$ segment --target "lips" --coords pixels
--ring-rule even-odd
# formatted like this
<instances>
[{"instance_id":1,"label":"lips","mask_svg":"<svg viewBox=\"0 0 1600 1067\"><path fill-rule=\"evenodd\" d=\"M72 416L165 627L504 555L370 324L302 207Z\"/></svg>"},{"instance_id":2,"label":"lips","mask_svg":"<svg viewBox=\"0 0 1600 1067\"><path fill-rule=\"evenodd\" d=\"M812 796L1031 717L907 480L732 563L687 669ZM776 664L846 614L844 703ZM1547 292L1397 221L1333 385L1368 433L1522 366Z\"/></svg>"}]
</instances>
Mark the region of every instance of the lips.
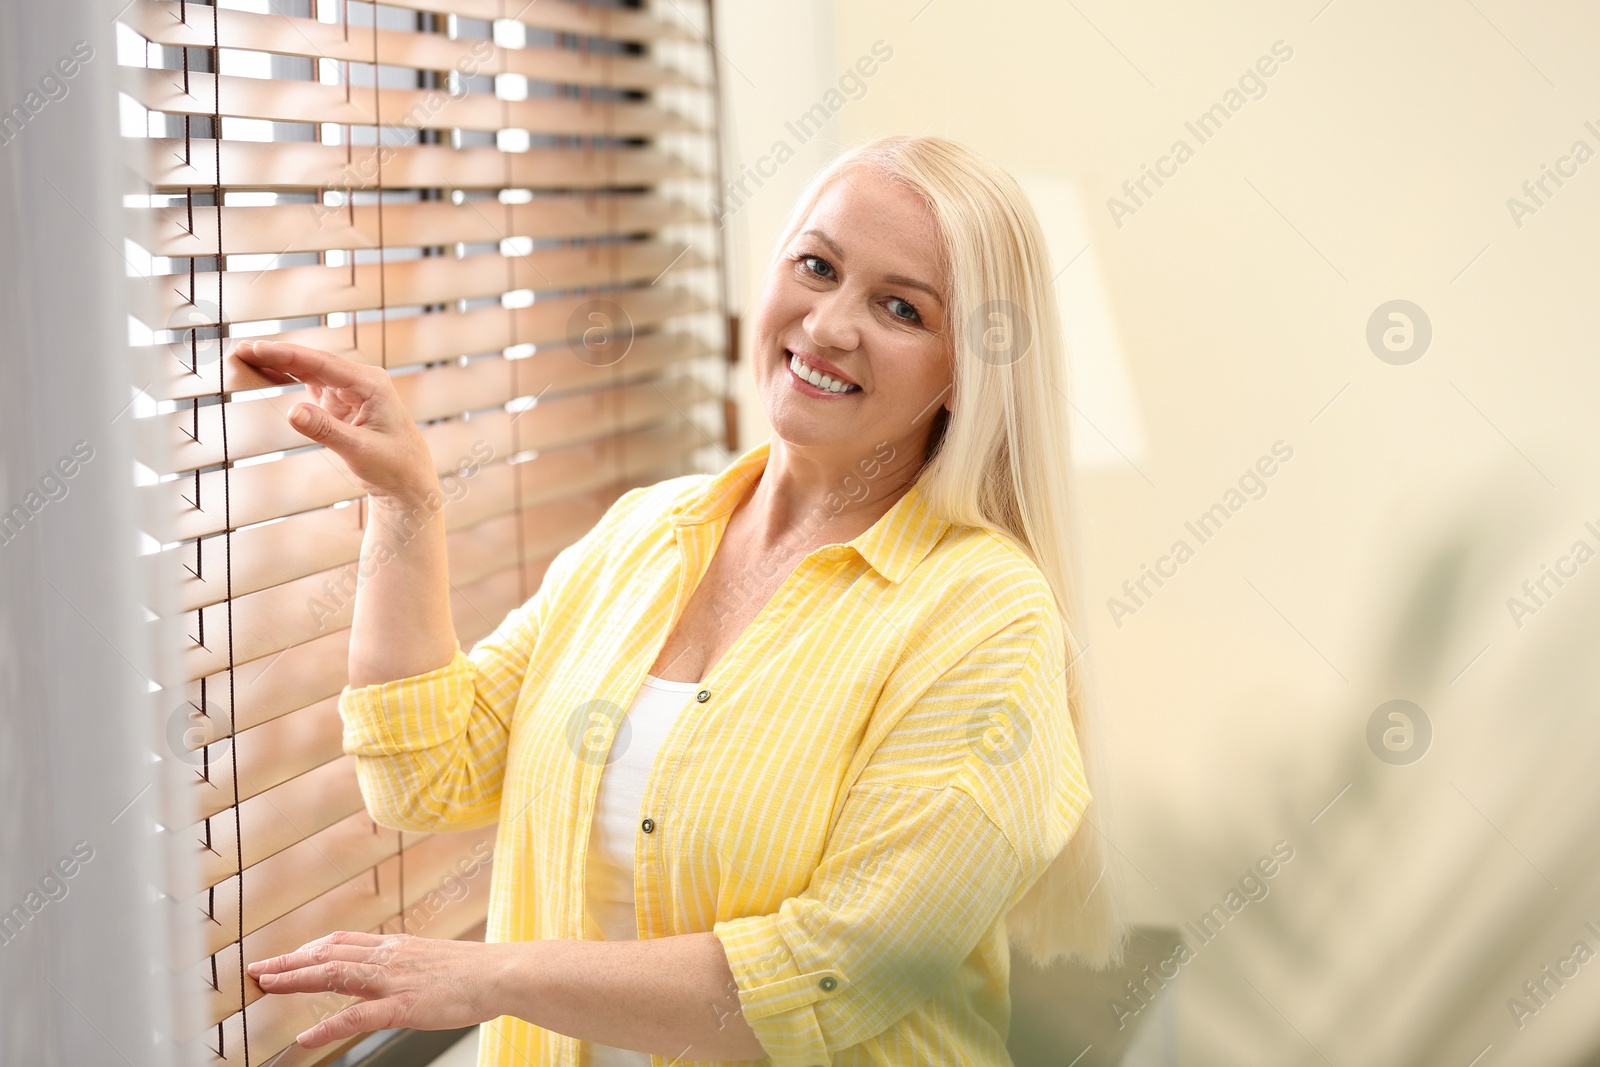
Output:
<instances>
[{"instance_id":1,"label":"lips","mask_svg":"<svg viewBox=\"0 0 1600 1067\"><path fill-rule=\"evenodd\" d=\"M786 356L796 356L811 368L839 382L861 388L860 383L851 378L835 365L819 357L802 350L786 350Z\"/></svg>"},{"instance_id":2,"label":"lips","mask_svg":"<svg viewBox=\"0 0 1600 1067\"><path fill-rule=\"evenodd\" d=\"M860 395L863 389L858 385L834 381L831 376L823 374L818 370L805 364L799 356L791 354L786 361L786 370L796 388L809 395L831 399Z\"/></svg>"}]
</instances>

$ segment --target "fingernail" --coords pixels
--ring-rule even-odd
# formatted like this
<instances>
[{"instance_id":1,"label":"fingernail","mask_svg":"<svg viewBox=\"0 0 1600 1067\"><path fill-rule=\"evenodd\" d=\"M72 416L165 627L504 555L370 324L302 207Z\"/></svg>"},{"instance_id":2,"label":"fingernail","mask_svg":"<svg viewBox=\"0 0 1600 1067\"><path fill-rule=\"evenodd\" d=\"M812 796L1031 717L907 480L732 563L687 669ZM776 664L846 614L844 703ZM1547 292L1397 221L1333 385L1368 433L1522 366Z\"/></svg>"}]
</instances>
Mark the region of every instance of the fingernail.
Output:
<instances>
[{"instance_id":1,"label":"fingernail","mask_svg":"<svg viewBox=\"0 0 1600 1067\"><path fill-rule=\"evenodd\" d=\"M307 428L311 423L311 417L308 411L302 407L295 410L290 417L293 424L297 427L303 429Z\"/></svg>"}]
</instances>

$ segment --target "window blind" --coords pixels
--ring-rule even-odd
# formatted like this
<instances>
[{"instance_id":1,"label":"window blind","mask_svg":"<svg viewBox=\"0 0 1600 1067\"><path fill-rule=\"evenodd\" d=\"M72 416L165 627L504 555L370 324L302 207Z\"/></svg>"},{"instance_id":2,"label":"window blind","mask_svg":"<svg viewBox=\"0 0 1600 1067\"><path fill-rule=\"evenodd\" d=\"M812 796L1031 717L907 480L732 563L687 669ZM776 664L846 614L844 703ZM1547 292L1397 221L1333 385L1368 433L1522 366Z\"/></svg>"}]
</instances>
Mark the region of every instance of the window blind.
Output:
<instances>
[{"instance_id":1,"label":"window blind","mask_svg":"<svg viewBox=\"0 0 1600 1067\"><path fill-rule=\"evenodd\" d=\"M150 566L178 578L152 623L178 653L176 674L158 680L167 721L165 833L174 871L168 891L193 927L169 959L179 996L198 1003L177 1033L190 1063L324 1063L354 1041L310 1051L292 1047L295 1036L354 998L263 994L242 967L339 928L481 938L494 827L429 836L379 827L366 814L338 717L365 506L338 457L294 432L284 414L304 390L278 387L222 356L240 336L289 340L387 368L427 439L442 481L455 629L468 649L537 589L546 565L628 488L703 467L706 446L736 448L728 380L731 352L718 224L709 211L717 186L716 93L710 3L674 0L660 9L570 0L229 3L134 0L118 17L122 112L133 190L126 199L134 358L151 379L132 404L147 453L141 479Z\"/></svg>"}]
</instances>

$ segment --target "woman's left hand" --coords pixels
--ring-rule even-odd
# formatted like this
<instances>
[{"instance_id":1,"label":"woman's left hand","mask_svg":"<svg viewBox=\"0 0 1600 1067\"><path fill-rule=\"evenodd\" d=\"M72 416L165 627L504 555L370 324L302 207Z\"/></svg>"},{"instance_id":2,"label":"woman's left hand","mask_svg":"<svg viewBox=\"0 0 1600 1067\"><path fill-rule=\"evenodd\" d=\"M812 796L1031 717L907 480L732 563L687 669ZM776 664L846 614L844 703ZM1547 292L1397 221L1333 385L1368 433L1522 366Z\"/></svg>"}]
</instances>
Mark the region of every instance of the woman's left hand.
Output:
<instances>
[{"instance_id":1,"label":"woman's left hand","mask_svg":"<svg viewBox=\"0 0 1600 1067\"><path fill-rule=\"evenodd\" d=\"M498 1018L497 1000L505 946L499 944L337 930L285 955L249 964L246 971L266 993L317 992L328 991L363 998L300 1034L296 1044L311 1049L354 1034L393 1028L454 1029Z\"/></svg>"}]
</instances>

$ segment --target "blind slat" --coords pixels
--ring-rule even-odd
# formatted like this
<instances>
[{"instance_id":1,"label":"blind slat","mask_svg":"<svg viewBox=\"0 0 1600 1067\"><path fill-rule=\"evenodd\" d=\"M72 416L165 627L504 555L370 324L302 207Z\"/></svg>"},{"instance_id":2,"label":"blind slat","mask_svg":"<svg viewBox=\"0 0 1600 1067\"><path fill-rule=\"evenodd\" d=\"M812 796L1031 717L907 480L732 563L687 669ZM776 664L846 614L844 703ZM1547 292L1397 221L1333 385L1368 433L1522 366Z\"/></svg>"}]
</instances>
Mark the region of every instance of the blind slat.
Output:
<instances>
[{"instance_id":1,"label":"blind slat","mask_svg":"<svg viewBox=\"0 0 1600 1067\"><path fill-rule=\"evenodd\" d=\"M236 941L241 927L246 935L366 871L399 851L398 831L376 825L365 812L349 816L210 890L203 890L188 902L190 907L206 918L200 948L207 955L215 953ZM244 906L241 916L241 879Z\"/></svg>"},{"instance_id":2,"label":"blind slat","mask_svg":"<svg viewBox=\"0 0 1600 1067\"><path fill-rule=\"evenodd\" d=\"M602 51L547 48L500 48L485 40L453 39L437 35L326 23L311 19L181 4L176 0L138 0L122 18L143 37L158 44L209 49L219 40L223 48L256 50L275 54L442 71L454 70L485 74L514 73L538 81L642 90L670 86L703 84L696 77L646 58ZM221 23L213 25L214 13Z\"/></svg>"},{"instance_id":3,"label":"blind slat","mask_svg":"<svg viewBox=\"0 0 1600 1067\"><path fill-rule=\"evenodd\" d=\"M353 563L291 580L257 592L233 597L231 614L224 604L203 610L207 623L208 647L190 646L189 667L192 677L199 677L225 665L228 652L254 659L350 625L355 598L342 592L355 586L357 565ZM519 540L516 515L501 517L457 533L452 538L451 581L469 582L508 565L525 550L553 555L562 545L547 533L532 528ZM161 621L162 627L182 627L191 638L199 633L199 612L186 612ZM228 632L230 613L232 640L217 640L216 634Z\"/></svg>"},{"instance_id":4,"label":"blind slat","mask_svg":"<svg viewBox=\"0 0 1600 1067\"><path fill-rule=\"evenodd\" d=\"M506 456L520 449L555 447L594 427L636 428L713 396L695 380L681 375L641 384L629 382L610 388L568 392L546 398L524 412L489 411L472 419L477 437L461 433L462 424L439 423L427 429L427 437L444 439L432 450L439 472L446 472L475 457ZM224 436L222 405L208 405L151 418L168 438L165 461L149 455L147 465L163 474L182 473L233 461L307 446L311 443L287 421L288 410L303 399L303 392L295 391L244 403L229 404ZM513 399L514 382L506 385L488 405L495 408ZM327 457L340 470L345 472L342 461Z\"/></svg>"},{"instance_id":5,"label":"blind slat","mask_svg":"<svg viewBox=\"0 0 1600 1067\"><path fill-rule=\"evenodd\" d=\"M672 178L705 178L702 172L679 157L654 148L531 149L525 152L503 152L493 147L453 148L429 144L350 146L294 142L215 141L196 137L187 142L182 138L152 138L142 141L132 156L141 177L157 191L175 193L208 188L219 183L229 187L256 190L372 190L383 187L436 187L467 190L510 188L578 190L651 186Z\"/></svg>"},{"instance_id":6,"label":"blind slat","mask_svg":"<svg viewBox=\"0 0 1600 1067\"><path fill-rule=\"evenodd\" d=\"M649 104L546 98L503 100L487 94L450 95L445 90L393 89L283 81L162 69L122 68L122 90L144 109L176 115L215 115L299 123L402 126L414 129L456 129L487 132L513 127L537 134L570 135L602 133L609 137L634 138L700 130L698 124L674 112Z\"/></svg>"},{"instance_id":7,"label":"blind slat","mask_svg":"<svg viewBox=\"0 0 1600 1067\"><path fill-rule=\"evenodd\" d=\"M191 539L274 519L362 496L347 472L315 449L286 455L277 461L227 471L227 485L222 471L201 472L198 495L193 475L145 487L141 500L145 511L167 521L147 523L147 528L162 531L164 543ZM533 471L557 470L557 480L524 486L524 502L603 485L625 472L657 467L707 442L701 433L689 425L652 426L614 438L595 439L592 426L568 440L556 442L523 465L529 468L524 480L537 478ZM422 430L443 474L466 452L446 447L452 440L470 448L457 429L429 426ZM582 468L584 457L597 456L597 467ZM225 509L224 492L234 497Z\"/></svg>"},{"instance_id":8,"label":"blind slat","mask_svg":"<svg viewBox=\"0 0 1600 1067\"><path fill-rule=\"evenodd\" d=\"M479 829L422 836L405 834L405 911L395 909L400 897L398 857L391 858L245 937L245 962L281 955L333 929L398 932L400 916L405 914L407 931L425 936L454 937L469 930L486 916L492 859L493 830ZM178 978L207 996L205 1024L212 1026L239 1011L239 946L236 942L217 954L219 974L235 976L233 981L211 987L209 960L194 964ZM254 983L247 983L246 1001L252 1005L263 997ZM446 902L427 901L429 894L444 892ZM300 1029L308 1028L314 1020L310 1018ZM253 1026L259 1017L252 1011Z\"/></svg>"},{"instance_id":9,"label":"blind slat","mask_svg":"<svg viewBox=\"0 0 1600 1067\"><path fill-rule=\"evenodd\" d=\"M213 886L238 873L240 853L247 868L283 850L302 838L363 809L364 804L354 770L354 756L340 755L239 804L237 825L234 816L210 818L209 842L204 823L171 832L170 850L195 854L200 862L200 886Z\"/></svg>"},{"instance_id":10,"label":"blind slat","mask_svg":"<svg viewBox=\"0 0 1600 1067\"><path fill-rule=\"evenodd\" d=\"M668 225L706 222L706 215L685 202L642 193L602 193L593 195L545 196L523 203L502 203L486 199L467 200L459 204L447 200L388 203L380 211L377 205L282 204L269 206L227 206L190 212L184 207L127 210L141 226L148 222L153 238L149 252L168 257L212 256L217 251L219 218L231 254L276 254L340 250L402 247L494 242L510 237L529 237L537 240L654 232Z\"/></svg>"},{"instance_id":11,"label":"blind slat","mask_svg":"<svg viewBox=\"0 0 1600 1067\"><path fill-rule=\"evenodd\" d=\"M542 388L569 389L610 381L619 368L596 359L581 345L563 344L570 335L595 324L594 314L621 324L619 333L636 332L622 372L639 365L655 369L713 354L708 346L682 331L654 332L676 316L697 313L709 306L692 293L663 283L659 286L612 289L603 293L548 297L529 306L510 310L487 306L466 311L449 310L336 327L317 327L260 335L256 339L284 341L328 351L363 364L402 370L419 364L503 350L514 345L531 344L539 348L530 360L515 360L518 378L533 384L523 395L536 395ZM216 340L183 340L149 347L139 353L164 371L162 398L210 396L219 393ZM271 387L275 385L242 362L226 359L222 364L221 391L230 393Z\"/></svg>"},{"instance_id":12,"label":"blind slat","mask_svg":"<svg viewBox=\"0 0 1600 1067\"><path fill-rule=\"evenodd\" d=\"M241 732L227 745L217 745L208 767L209 780L201 779L199 763L187 769L192 808L202 818L217 816L233 807L236 797L243 802L340 756L340 723L334 695L303 709ZM228 719L226 706L213 706L211 716L225 732ZM238 783L237 794L234 783L236 764Z\"/></svg>"},{"instance_id":13,"label":"blind slat","mask_svg":"<svg viewBox=\"0 0 1600 1067\"><path fill-rule=\"evenodd\" d=\"M483 20L511 18L529 27L565 33L638 42L672 39L700 39L693 27L678 19L666 20L643 12L605 4L594 4L561 0L542 0L536 3L507 3L502 0L392 0L390 6L438 14L452 14Z\"/></svg>"},{"instance_id":14,"label":"blind slat","mask_svg":"<svg viewBox=\"0 0 1600 1067\"><path fill-rule=\"evenodd\" d=\"M132 306L150 315L152 329L179 322L185 327L216 326L222 313L232 322L270 320L487 298L512 290L559 290L655 281L668 272L705 266L705 259L686 244L644 240L600 243L537 250L518 256L483 254L460 258L436 256L337 267L319 266L159 275L133 283L146 293L136 295Z\"/></svg>"},{"instance_id":15,"label":"blind slat","mask_svg":"<svg viewBox=\"0 0 1600 1067\"><path fill-rule=\"evenodd\" d=\"M205 643L200 642L200 621L197 613L185 613L152 622L165 638L185 647L179 666L184 679L193 680L225 669L231 656L236 663L264 657L348 624L349 602L341 603L331 615L313 614L306 605L322 592L321 575L271 589L234 598L232 613L212 609L206 614ZM711 397L709 390L696 380L664 389L653 385L638 387L628 399L618 420L626 424L663 421L693 401ZM493 416L473 421L499 424L477 440L497 440L502 447L510 432L509 417Z\"/></svg>"},{"instance_id":16,"label":"blind slat","mask_svg":"<svg viewBox=\"0 0 1600 1067\"><path fill-rule=\"evenodd\" d=\"M178 611L191 611L224 601L229 595L240 596L356 561L363 534L363 512L359 507L343 506L315 509L235 532L231 540L215 537L174 545L149 561L158 571L175 558L183 575L178 592ZM615 485L549 500L521 499L516 486L517 465L497 462L443 486L442 514L432 521L443 521L453 553L458 535L483 522L517 514L555 538L575 538L599 518L618 490Z\"/></svg>"}]
</instances>

